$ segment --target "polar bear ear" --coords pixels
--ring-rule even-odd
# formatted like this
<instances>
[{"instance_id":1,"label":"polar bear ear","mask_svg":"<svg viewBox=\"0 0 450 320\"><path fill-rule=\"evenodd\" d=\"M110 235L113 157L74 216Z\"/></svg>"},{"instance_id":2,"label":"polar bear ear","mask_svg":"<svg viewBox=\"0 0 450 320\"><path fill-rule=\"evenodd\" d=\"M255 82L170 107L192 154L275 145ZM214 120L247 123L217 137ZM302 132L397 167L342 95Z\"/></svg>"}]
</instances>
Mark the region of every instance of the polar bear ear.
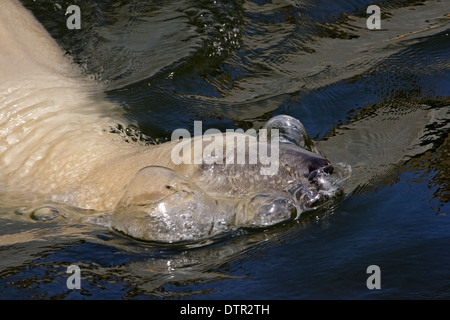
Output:
<instances>
[{"instance_id":1,"label":"polar bear ear","mask_svg":"<svg viewBox=\"0 0 450 320\"><path fill-rule=\"evenodd\" d=\"M111 227L116 230L132 237L143 240L170 243L184 241L195 241L209 237L219 231L215 228L217 208L217 203L194 183L185 177L168 168L155 166L151 166L140 170L127 186L124 194L112 214L111 219Z\"/></svg>"},{"instance_id":2,"label":"polar bear ear","mask_svg":"<svg viewBox=\"0 0 450 320\"><path fill-rule=\"evenodd\" d=\"M284 143L293 144L298 146L304 149L312 152L319 153L315 146L314 142L309 136L303 124L298 120L290 116L286 115L279 115L274 117L269 120L264 124L263 129L270 131L275 129L278 130L278 137L276 137L280 143ZM273 133L270 137L274 138Z\"/></svg>"}]
</instances>

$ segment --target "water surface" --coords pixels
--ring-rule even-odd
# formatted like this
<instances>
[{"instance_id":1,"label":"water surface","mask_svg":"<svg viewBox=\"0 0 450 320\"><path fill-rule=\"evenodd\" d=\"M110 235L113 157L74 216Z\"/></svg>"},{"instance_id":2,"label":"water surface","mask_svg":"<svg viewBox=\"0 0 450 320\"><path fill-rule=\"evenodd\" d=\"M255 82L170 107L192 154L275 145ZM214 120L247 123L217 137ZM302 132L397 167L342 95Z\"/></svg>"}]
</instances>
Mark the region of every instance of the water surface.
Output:
<instances>
[{"instance_id":1,"label":"water surface","mask_svg":"<svg viewBox=\"0 0 450 320\"><path fill-rule=\"evenodd\" d=\"M89 76L105 84L107 98L123 106L127 117L149 141L166 141L177 127L193 130L194 120L203 120L203 129L258 128L274 115L287 114L299 119L332 161L351 163L353 170L352 177L344 187L349 195L332 207L309 213L298 221L257 232L242 230L193 246L165 246L133 240L104 228L67 219L46 222L34 221L15 208L0 206L0 299L158 299L162 298L223 299L450 299L449 201L450 9L444 1L377 1L382 13L381 30L368 30L366 25L368 1L114 1L24 1L25 6L31 10L60 45ZM64 11L71 4L79 4L82 15L82 29L68 31ZM68 290L66 268L73 263L81 267L81 290ZM381 272L381 290L369 290L366 285L369 265L379 265Z\"/></svg>"}]
</instances>

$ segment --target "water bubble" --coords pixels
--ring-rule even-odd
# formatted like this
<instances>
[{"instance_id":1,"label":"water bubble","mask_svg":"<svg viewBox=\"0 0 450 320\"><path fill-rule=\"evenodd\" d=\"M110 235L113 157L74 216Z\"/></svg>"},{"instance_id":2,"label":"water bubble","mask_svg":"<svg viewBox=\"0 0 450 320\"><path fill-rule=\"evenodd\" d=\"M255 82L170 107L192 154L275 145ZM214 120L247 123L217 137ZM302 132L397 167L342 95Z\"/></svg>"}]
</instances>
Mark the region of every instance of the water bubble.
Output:
<instances>
[{"instance_id":1,"label":"water bubble","mask_svg":"<svg viewBox=\"0 0 450 320\"><path fill-rule=\"evenodd\" d=\"M40 221L46 221L53 220L61 216L61 213L54 207L50 205L44 205L34 210L30 215L30 216L33 220Z\"/></svg>"},{"instance_id":2,"label":"water bubble","mask_svg":"<svg viewBox=\"0 0 450 320\"><path fill-rule=\"evenodd\" d=\"M292 117L285 115L279 115L270 119L263 127L268 130L276 129L279 130L279 142L282 143L294 144L304 149L309 151L318 153L314 145L314 142L312 141L307 133L305 128L302 123L298 120Z\"/></svg>"},{"instance_id":3,"label":"water bubble","mask_svg":"<svg viewBox=\"0 0 450 320\"><path fill-rule=\"evenodd\" d=\"M111 217L111 227L132 237L144 240L170 243L184 241L195 241L209 237L221 231L227 226L222 223L217 225L217 202L209 196L194 183L185 177L167 168L154 166L141 169L129 184L124 195L115 209Z\"/></svg>"},{"instance_id":4,"label":"water bubble","mask_svg":"<svg viewBox=\"0 0 450 320\"><path fill-rule=\"evenodd\" d=\"M255 228L267 227L291 220L295 219L297 216L297 208L292 198L288 194L270 193L260 193L253 196L247 200L242 211L237 214L236 221L237 226Z\"/></svg>"}]
</instances>

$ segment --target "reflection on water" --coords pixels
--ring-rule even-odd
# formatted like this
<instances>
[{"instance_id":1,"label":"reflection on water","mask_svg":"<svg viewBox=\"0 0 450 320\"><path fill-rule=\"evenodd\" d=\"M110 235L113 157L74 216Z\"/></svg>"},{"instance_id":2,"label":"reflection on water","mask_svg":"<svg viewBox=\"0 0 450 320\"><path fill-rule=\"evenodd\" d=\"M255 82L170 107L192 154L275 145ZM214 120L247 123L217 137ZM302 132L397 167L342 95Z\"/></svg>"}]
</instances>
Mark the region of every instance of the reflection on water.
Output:
<instances>
[{"instance_id":1,"label":"reflection on water","mask_svg":"<svg viewBox=\"0 0 450 320\"><path fill-rule=\"evenodd\" d=\"M17 208L1 208L0 213L0 298L261 298L272 299L327 298L450 298L450 275L444 266L450 262L448 247L449 152L448 141L450 99L449 12L443 1L388 1L379 3L382 11L382 30L370 31L365 28L367 1L271 1L84 1L79 4L82 12L82 30L67 31L64 12L69 2L39 1L25 0L24 4L33 11L52 35L86 72L106 85L108 97L121 105L143 133L156 139L166 140L175 128L193 129L193 120L203 120L203 128L229 129L259 127L273 115L288 114L301 120L313 138L320 139L319 146L332 161L352 164L353 174L345 187L349 195L337 206L310 213L301 220L259 232L241 230L192 246L165 246L139 242L82 221L83 214L71 208L64 208L66 216L50 221L37 221ZM367 265L378 264L382 271L382 289L376 292L365 287ZM68 290L66 268L73 263L82 269L82 290ZM19 198L17 207L34 207L31 203Z\"/></svg>"},{"instance_id":2,"label":"reflection on water","mask_svg":"<svg viewBox=\"0 0 450 320\"><path fill-rule=\"evenodd\" d=\"M236 280L248 278L248 274L240 270L236 271L229 267L265 253L270 248L278 243L305 236L300 230L309 222L319 223L316 216L310 216L301 221L260 232L252 232L242 230L200 243L188 245L160 245L137 241L84 224L69 222L41 224L33 228L17 221L6 223L15 230L0 237L5 250L0 251L2 278L8 280L3 284L10 289L8 298L23 297L20 289L30 288L28 298L89 298L90 296L118 298L117 293L124 298L129 298L147 296L165 298L193 297L212 293L216 290L202 285L225 280ZM82 290L75 292L66 288L66 268L74 263L82 270ZM12 251L16 253L13 257L9 256ZM330 214L324 211L322 217ZM119 289L113 286L124 287ZM50 283L53 288L49 290Z\"/></svg>"}]
</instances>

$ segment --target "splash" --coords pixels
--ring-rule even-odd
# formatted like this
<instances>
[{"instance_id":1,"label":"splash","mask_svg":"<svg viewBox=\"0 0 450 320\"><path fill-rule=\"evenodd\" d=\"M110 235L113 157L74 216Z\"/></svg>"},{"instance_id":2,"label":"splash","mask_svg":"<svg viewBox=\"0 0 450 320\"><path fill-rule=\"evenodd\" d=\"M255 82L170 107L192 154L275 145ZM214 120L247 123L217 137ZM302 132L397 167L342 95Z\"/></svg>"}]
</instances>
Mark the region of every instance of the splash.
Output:
<instances>
[{"instance_id":1,"label":"splash","mask_svg":"<svg viewBox=\"0 0 450 320\"><path fill-rule=\"evenodd\" d=\"M115 230L137 239L168 243L197 241L206 239L237 228L265 228L300 218L302 212L316 209L328 202L333 201L341 191L340 186L351 174L350 166L339 163L333 165L319 153L313 141L309 138L303 125L296 119L286 116L279 116L270 120L265 126L268 130L275 129L281 133L276 135L280 144L280 169L275 177L258 174L260 167L256 164L203 164L195 166L195 172L185 175L165 167L151 166L141 169L128 185L122 198L111 215L111 227Z\"/></svg>"}]
</instances>

